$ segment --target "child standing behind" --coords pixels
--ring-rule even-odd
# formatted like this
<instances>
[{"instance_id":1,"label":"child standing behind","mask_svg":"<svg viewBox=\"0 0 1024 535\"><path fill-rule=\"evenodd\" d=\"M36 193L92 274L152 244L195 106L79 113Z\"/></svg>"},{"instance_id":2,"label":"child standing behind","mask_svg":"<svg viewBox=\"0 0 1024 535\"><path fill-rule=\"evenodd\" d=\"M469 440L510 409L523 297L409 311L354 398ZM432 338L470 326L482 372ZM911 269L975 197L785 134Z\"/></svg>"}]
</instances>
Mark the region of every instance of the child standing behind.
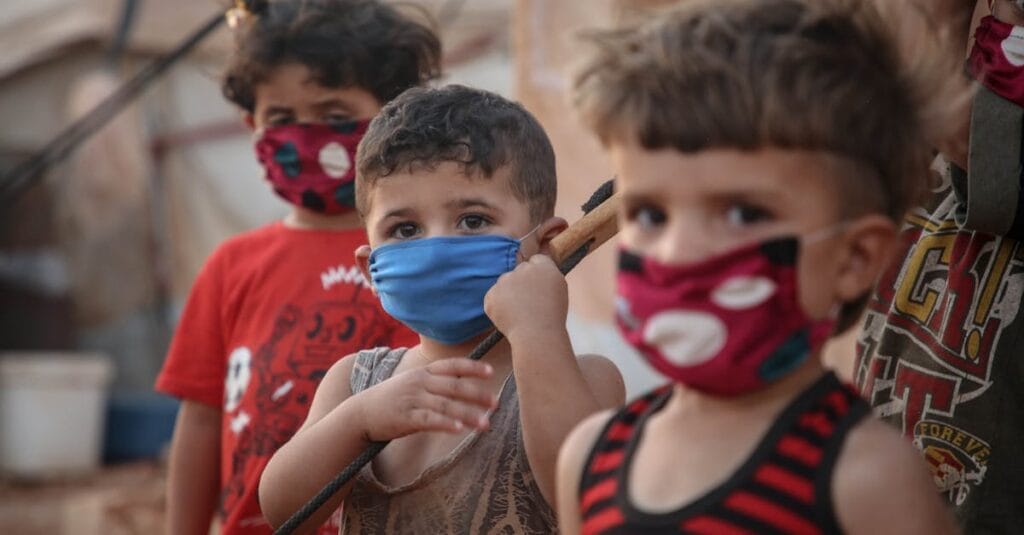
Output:
<instances>
[{"instance_id":1,"label":"child standing behind","mask_svg":"<svg viewBox=\"0 0 1024 535\"><path fill-rule=\"evenodd\" d=\"M930 155L925 137L927 109L918 98L933 86L919 85L901 70L895 49L868 2L833 0L694 0L635 31L609 32L597 37L600 47L577 82L577 106L610 151L621 194L617 321L625 338L672 383L614 412L591 417L572 433L561 452L558 482L559 516L565 533L610 534L645 533L756 534L785 533L938 534L956 531L930 481L923 461L897 431L871 418L866 403L818 362L822 343L854 322L875 279L888 262L900 219L925 182Z\"/></svg>"},{"instance_id":2,"label":"child standing behind","mask_svg":"<svg viewBox=\"0 0 1024 535\"><path fill-rule=\"evenodd\" d=\"M293 206L285 220L232 238L215 250L196 280L156 388L183 400L172 443L168 487L168 532L175 534L207 534L216 508L223 534L271 532L257 503L257 485L266 460L301 426L318 383L339 357L366 347L411 345L416 337L384 313L352 260L351 250L367 241L354 205L354 151L370 120L388 100L438 74L440 42L429 29L400 15L394 8L371 0L283 0L261 3L241 22L235 54L223 83L224 95L243 110L246 123L256 130L256 152L273 190ZM337 532L335 524L324 526L323 533Z\"/></svg>"},{"instance_id":3,"label":"child standing behind","mask_svg":"<svg viewBox=\"0 0 1024 535\"><path fill-rule=\"evenodd\" d=\"M344 501L344 533L513 533L546 534L556 531L553 508L555 458L565 436L584 416L622 403L625 391L617 369L603 357L574 355L566 330L567 292L565 280L546 253L551 240L567 226L564 220L553 217L556 189L554 154L548 138L536 120L520 106L491 93L457 86L434 90L412 89L385 107L372 124L359 149L357 192L370 243L356 253L386 311L420 334L420 344L408 350L385 347L350 355L332 368L318 390L304 428L270 460L260 486L261 502L272 524L280 524L374 441L394 440L307 525L311 526ZM496 326L507 338L478 362L463 358Z\"/></svg>"}]
</instances>

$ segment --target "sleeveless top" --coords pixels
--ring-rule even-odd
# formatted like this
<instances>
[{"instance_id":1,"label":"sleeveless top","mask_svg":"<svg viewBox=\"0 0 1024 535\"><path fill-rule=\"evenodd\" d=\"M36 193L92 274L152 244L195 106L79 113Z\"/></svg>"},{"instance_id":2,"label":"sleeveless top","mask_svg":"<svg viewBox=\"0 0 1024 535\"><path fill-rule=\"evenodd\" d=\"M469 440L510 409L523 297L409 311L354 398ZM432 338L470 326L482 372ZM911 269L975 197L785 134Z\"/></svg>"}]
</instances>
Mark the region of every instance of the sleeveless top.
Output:
<instances>
[{"instance_id":1,"label":"sleeveless top","mask_svg":"<svg viewBox=\"0 0 1024 535\"><path fill-rule=\"evenodd\" d=\"M501 389L498 406L490 416L490 431L471 433L447 456L428 468L410 483L397 487L388 486L376 479L371 462L357 475L343 508L342 534L384 534L405 533L428 534L548 534L557 532L555 514L540 493L529 465L523 441L516 385L511 373ZM405 349L376 348L358 353L351 377L351 387L354 394L390 378L405 353Z\"/></svg>"},{"instance_id":2,"label":"sleeveless top","mask_svg":"<svg viewBox=\"0 0 1024 535\"><path fill-rule=\"evenodd\" d=\"M648 418L662 408L673 394L671 386L663 387L631 403L611 418L596 442L586 462L579 491L583 534L674 533L727 535L752 534L802 534L841 533L831 501L831 477L835 462L847 432L869 412L869 408L852 387L845 386L831 373L827 373L787 406L760 441L755 450L725 482L677 510L662 514L652 514L637 510L629 500L627 483L632 459Z\"/></svg>"}]
</instances>

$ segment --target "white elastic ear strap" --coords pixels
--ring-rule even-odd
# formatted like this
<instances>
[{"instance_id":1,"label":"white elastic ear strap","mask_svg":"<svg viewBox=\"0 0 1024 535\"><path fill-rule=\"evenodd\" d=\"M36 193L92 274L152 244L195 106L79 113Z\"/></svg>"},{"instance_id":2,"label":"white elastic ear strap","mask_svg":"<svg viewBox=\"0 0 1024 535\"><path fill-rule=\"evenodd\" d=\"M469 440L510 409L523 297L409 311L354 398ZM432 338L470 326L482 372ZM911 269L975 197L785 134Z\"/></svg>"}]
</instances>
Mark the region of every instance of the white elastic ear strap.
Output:
<instances>
[{"instance_id":1,"label":"white elastic ear strap","mask_svg":"<svg viewBox=\"0 0 1024 535\"><path fill-rule=\"evenodd\" d=\"M530 231L525 235L521 237L521 238L517 241L522 242L528 238L539 230L543 223L536 225L531 231Z\"/></svg>"},{"instance_id":2,"label":"white elastic ear strap","mask_svg":"<svg viewBox=\"0 0 1024 535\"><path fill-rule=\"evenodd\" d=\"M823 228L805 235L801 240L803 245L807 245L815 243L835 236L847 229L850 223L846 221L842 221L833 225Z\"/></svg>"}]
</instances>

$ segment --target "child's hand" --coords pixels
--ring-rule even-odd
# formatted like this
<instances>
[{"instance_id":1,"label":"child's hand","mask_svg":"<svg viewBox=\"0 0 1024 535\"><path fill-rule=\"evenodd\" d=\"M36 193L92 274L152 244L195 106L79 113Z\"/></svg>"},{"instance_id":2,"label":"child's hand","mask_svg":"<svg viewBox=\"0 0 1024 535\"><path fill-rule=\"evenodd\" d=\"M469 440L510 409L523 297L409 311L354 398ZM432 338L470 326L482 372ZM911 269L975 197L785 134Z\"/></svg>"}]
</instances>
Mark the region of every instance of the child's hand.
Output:
<instances>
[{"instance_id":1,"label":"child's hand","mask_svg":"<svg viewBox=\"0 0 1024 535\"><path fill-rule=\"evenodd\" d=\"M565 279L551 258L542 254L535 254L527 261L520 264L512 271L501 276L485 297L484 303L485 311L498 330L511 340L521 336L532 336L540 332L550 331L552 326L564 327L568 309L567 285Z\"/></svg>"},{"instance_id":2,"label":"child's hand","mask_svg":"<svg viewBox=\"0 0 1024 535\"><path fill-rule=\"evenodd\" d=\"M358 402L364 436L370 441L385 441L424 431L460 432L465 428L486 429L489 425L487 411L496 407L497 400L490 387L488 379L493 375L493 369L487 364L463 358L451 358L433 362L424 367L398 374L350 398Z\"/></svg>"}]
</instances>

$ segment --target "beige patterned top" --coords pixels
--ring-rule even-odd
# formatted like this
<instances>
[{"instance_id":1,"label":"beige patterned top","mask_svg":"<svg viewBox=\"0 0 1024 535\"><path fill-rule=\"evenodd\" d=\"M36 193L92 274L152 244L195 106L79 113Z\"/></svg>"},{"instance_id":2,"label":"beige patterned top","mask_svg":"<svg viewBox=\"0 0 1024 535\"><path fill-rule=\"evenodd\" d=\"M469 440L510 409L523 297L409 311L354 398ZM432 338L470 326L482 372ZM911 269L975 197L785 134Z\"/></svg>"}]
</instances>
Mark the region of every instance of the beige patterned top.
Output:
<instances>
[{"instance_id":1,"label":"beige patterned top","mask_svg":"<svg viewBox=\"0 0 1024 535\"><path fill-rule=\"evenodd\" d=\"M498 407L491 416L490 431L472 433L446 457L426 470L410 483L399 487L391 487L379 482L368 465L360 472L344 505L343 521L340 533L361 535L405 533L426 534L544 534L557 533L555 514L539 492L528 463L520 424L518 398L514 379L510 374L501 391ZM359 352L351 377L352 393L357 393L390 377L405 353L405 349L378 348Z\"/></svg>"}]
</instances>

